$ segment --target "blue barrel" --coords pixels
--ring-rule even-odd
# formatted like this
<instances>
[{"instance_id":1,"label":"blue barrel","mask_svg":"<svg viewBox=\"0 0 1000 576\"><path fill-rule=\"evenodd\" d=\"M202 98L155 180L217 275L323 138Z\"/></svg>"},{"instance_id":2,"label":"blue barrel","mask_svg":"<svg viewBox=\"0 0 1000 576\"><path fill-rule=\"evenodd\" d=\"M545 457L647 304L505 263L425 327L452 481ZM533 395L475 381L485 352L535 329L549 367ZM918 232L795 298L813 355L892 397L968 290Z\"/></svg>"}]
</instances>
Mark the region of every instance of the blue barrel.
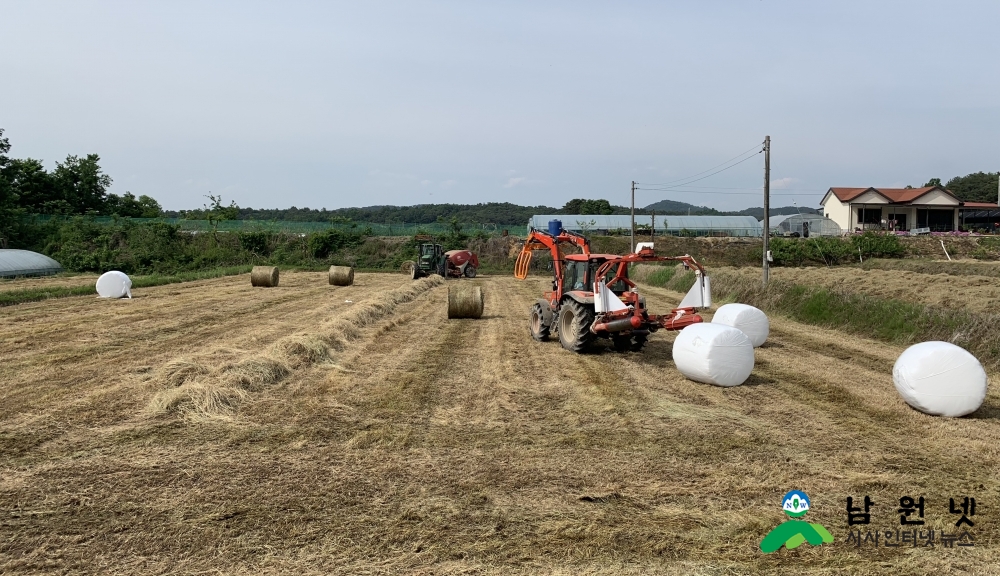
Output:
<instances>
[{"instance_id":1,"label":"blue barrel","mask_svg":"<svg viewBox=\"0 0 1000 576\"><path fill-rule=\"evenodd\" d=\"M548 222L548 233L554 237L559 235L562 230L561 220L553 219Z\"/></svg>"}]
</instances>

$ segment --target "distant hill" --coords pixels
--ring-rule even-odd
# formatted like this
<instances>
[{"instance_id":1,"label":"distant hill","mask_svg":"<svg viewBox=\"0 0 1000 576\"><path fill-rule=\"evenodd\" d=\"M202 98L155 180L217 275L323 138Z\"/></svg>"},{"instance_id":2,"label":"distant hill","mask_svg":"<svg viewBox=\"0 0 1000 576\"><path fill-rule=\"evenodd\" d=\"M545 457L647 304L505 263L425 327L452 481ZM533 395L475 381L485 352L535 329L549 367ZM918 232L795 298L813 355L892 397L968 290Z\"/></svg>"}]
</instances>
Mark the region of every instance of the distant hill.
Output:
<instances>
[{"instance_id":1,"label":"distant hill","mask_svg":"<svg viewBox=\"0 0 1000 576\"><path fill-rule=\"evenodd\" d=\"M820 214L820 210L808 208L792 206L777 207L770 207L771 216L790 214ZM752 216L759 220L763 220L763 207L755 207L735 212L726 212L727 215L747 215Z\"/></svg>"},{"instance_id":2,"label":"distant hill","mask_svg":"<svg viewBox=\"0 0 1000 576\"><path fill-rule=\"evenodd\" d=\"M426 224L454 218L463 223L488 223L504 226L524 225L534 214L630 214L629 207L612 205L606 201L596 201L600 212L588 212L580 209L580 200L573 200L561 208L542 206L525 206L509 203L451 204L423 204L408 206L372 206L329 210L291 207L283 209L257 209L240 206L238 220L306 221L311 222L336 222L353 221L358 222ZM663 200L642 208L636 208L636 215L645 215L653 211L660 215L751 215L760 220L763 213L763 208L750 208L736 212L725 212L704 206L699 206L672 200ZM203 219L204 215L202 210L183 211L164 211L165 217ZM811 209L785 206L771 209L772 215L817 212Z\"/></svg>"},{"instance_id":3,"label":"distant hill","mask_svg":"<svg viewBox=\"0 0 1000 576\"><path fill-rule=\"evenodd\" d=\"M729 215L752 216L759 220L763 219L763 207L753 207L738 211L720 211L704 206L696 206L688 203L670 200L663 200L642 208L643 214L655 209L657 214L672 215ZM820 213L819 210L808 208L792 206L770 207L771 216L798 213L807 214Z\"/></svg>"},{"instance_id":4,"label":"distant hill","mask_svg":"<svg viewBox=\"0 0 1000 576\"><path fill-rule=\"evenodd\" d=\"M662 200L647 206L642 210L646 213L654 210L657 214L672 215L719 215L723 213L715 209L703 206L697 206L684 202L669 200Z\"/></svg>"}]
</instances>

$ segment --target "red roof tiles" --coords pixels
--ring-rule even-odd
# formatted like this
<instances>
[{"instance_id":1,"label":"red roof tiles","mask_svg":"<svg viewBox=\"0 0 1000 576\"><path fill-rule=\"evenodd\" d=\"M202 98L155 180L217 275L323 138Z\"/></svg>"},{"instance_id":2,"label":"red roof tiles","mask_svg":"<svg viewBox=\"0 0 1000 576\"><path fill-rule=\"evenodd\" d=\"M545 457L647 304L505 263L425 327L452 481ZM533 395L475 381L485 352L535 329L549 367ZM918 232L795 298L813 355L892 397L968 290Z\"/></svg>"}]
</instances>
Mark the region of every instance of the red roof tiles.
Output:
<instances>
[{"instance_id":1,"label":"red roof tiles","mask_svg":"<svg viewBox=\"0 0 1000 576\"><path fill-rule=\"evenodd\" d=\"M864 188L830 188L830 191L842 202L848 202L860 196L868 191L872 191L883 196L893 203L907 204L933 190L939 190L942 192L954 197L954 194L947 190L938 186L930 186L919 188L876 188L872 187Z\"/></svg>"}]
</instances>

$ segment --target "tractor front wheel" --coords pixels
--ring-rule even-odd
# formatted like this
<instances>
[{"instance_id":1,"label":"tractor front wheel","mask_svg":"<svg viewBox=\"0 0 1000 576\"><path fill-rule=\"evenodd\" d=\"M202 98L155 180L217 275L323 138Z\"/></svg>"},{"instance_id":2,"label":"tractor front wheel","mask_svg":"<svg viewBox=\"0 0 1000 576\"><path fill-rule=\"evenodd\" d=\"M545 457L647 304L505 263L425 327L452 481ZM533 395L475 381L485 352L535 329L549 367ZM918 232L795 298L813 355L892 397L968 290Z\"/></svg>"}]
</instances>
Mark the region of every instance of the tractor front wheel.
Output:
<instances>
[{"instance_id":1,"label":"tractor front wheel","mask_svg":"<svg viewBox=\"0 0 1000 576\"><path fill-rule=\"evenodd\" d=\"M581 353L587 350L595 336L589 330L594 318L594 313L593 309L569 298L561 307L558 328L560 341L563 347L570 351Z\"/></svg>"},{"instance_id":2,"label":"tractor front wheel","mask_svg":"<svg viewBox=\"0 0 1000 576\"><path fill-rule=\"evenodd\" d=\"M536 341L547 341L550 334L550 326L545 324L543 312L541 304L537 303L532 306L529 318L529 329L532 336Z\"/></svg>"}]
</instances>

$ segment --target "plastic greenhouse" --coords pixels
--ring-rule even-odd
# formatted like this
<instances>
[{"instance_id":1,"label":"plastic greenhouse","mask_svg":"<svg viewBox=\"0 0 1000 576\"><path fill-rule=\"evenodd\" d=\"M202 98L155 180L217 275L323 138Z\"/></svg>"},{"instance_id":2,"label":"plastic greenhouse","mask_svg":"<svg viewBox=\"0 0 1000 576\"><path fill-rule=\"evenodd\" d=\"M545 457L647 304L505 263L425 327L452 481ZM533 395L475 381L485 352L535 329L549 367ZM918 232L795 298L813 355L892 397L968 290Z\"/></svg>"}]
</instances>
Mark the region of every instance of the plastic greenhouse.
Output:
<instances>
[{"instance_id":1,"label":"plastic greenhouse","mask_svg":"<svg viewBox=\"0 0 1000 576\"><path fill-rule=\"evenodd\" d=\"M774 228L773 226L771 231L779 235L817 236L839 236L844 233L837 223L830 219L818 214L794 214L782 220Z\"/></svg>"},{"instance_id":2,"label":"plastic greenhouse","mask_svg":"<svg viewBox=\"0 0 1000 576\"><path fill-rule=\"evenodd\" d=\"M697 216L675 215L644 215L636 214L635 219L637 231L648 235L649 226L653 225L657 235L690 236L716 236L761 237L763 228L760 222L751 216ZM535 215L528 221L528 229L547 231L549 220L560 220L564 229L585 234L617 234L628 235L631 225L630 215Z\"/></svg>"},{"instance_id":3,"label":"plastic greenhouse","mask_svg":"<svg viewBox=\"0 0 1000 576\"><path fill-rule=\"evenodd\" d=\"M38 276L56 274L63 270L61 265L56 261L44 255L30 251L14 249L0 249L0 278L8 278L22 276Z\"/></svg>"}]
</instances>

